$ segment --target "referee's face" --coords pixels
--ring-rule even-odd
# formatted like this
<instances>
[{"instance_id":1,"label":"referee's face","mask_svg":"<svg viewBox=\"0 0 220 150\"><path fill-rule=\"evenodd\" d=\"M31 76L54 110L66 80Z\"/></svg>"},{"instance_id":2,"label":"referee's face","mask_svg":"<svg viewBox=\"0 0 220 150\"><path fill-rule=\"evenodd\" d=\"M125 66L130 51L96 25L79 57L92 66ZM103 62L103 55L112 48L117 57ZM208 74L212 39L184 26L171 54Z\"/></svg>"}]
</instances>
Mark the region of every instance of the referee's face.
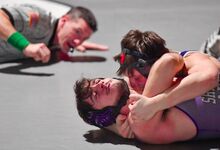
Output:
<instances>
[{"instance_id":1,"label":"referee's face","mask_svg":"<svg viewBox=\"0 0 220 150\"><path fill-rule=\"evenodd\" d=\"M58 30L57 35L58 44L59 44L62 51L67 52L68 52L70 48L74 48L80 45L80 44L91 36L93 32L91 28L89 26L84 19L80 18L79 18L72 20L67 17L69 16L67 16L60 19L60 26Z\"/></svg>"}]
</instances>

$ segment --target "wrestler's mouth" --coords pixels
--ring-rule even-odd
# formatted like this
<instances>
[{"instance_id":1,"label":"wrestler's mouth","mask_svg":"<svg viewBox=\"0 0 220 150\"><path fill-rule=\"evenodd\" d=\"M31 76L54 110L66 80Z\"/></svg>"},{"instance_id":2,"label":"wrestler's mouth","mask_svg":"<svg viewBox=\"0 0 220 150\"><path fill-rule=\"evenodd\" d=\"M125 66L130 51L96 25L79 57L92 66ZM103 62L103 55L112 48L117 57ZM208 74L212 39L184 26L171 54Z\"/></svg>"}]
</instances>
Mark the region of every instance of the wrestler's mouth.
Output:
<instances>
[{"instance_id":1,"label":"wrestler's mouth","mask_svg":"<svg viewBox=\"0 0 220 150\"><path fill-rule=\"evenodd\" d=\"M110 89L111 85L111 80L109 80L106 84L106 93L109 94L110 94L111 88Z\"/></svg>"},{"instance_id":2,"label":"wrestler's mouth","mask_svg":"<svg viewBox=\"0 0 220 150\"><path fill-rule=\"evenodd\" d=\"M74 49L76 47L75 44L67 43L68 49Z\"/></svg>"},{"instance_id":3,"label":"wrestler's mouth","mask_svg":"<svg viewBox=\"0 0 220 150\"><path fill-rule=\"evenodd\" d=\"M109 95L110 91L110 84L107 84L106 89L106 94Z\"/></svg>"}]
</instances>

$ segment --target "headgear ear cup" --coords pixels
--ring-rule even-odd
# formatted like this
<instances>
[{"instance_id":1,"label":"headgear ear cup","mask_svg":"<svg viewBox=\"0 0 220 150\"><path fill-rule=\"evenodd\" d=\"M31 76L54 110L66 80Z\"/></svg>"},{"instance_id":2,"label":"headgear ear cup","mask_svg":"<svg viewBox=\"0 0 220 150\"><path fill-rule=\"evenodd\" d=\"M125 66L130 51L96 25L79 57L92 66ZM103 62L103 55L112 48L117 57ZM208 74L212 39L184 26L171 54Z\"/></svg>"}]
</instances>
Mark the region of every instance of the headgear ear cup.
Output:
<instances>
[{"instance_id":1,"label":"headgear ear cup","mask_svg":"<svg viewBox=\"0 0 220 150\"><path fill-rule=\"evenodd\" d=\"M124 90L122 96L121 96L119 101L117 105L115 106L108 106L100 110L91 110L86 113L86 118L87 119L83 120L92 125L94 125L101 128L106 127L110 125L111 125L116 122L116 118L118 114L119 114L121 109L126 103L129 97L130 93L129 88L125 80L117 78L117 79L122 81L123 89Z\"/></svg>"},{"instance_id":2,"label":"headgear ear cup","mask_svg":"<svg viewBox=\"0 0 220 150\"><path fill-rule=\"evenodd\" d=\"M87 115L88 121L88 123L96 126L102 128L110 125L114 123L115 123L116 116L114 115L116 115L113 108L112 107L108 107L103 110L99 111L92 111L88 112L88 117Z\"/></svg>"},{"instance_id":3,"label":"headgear ear cup","mask_svg":"<svg viewBox=\"0 0 220 150\"><path fill-rule=\"evenodd\" d=\"M138 59L137 61L132 64L132 68L133 67L139 71L139 73L140 73L145 77L147 77L149 73L147 69L147 67L149 67L148 63L144 60L142 59Z\"/></svg>"},{"instance_id":4,"label":"headgear ear cup","mask_svg":"<svg viewBox=\"0 0 220 150\"><path fill-rule=\"evenodd\" d=\"M134 57L137 60L131 64L130 65L137 69L144 77L147 77L149 73L148 71L147 73L146 67L151 67L154 62L155 62L157 58L152 58L148 56L148 55L141 52L137 50L132 50L125 48L123 48L122 51L123 55L124 53L123 57L127 56L125 55L130 55ZM124 65L122 62L121 65ZM124 60L126 59L124 58L123 58Z\"/></svg>"}]
</instances>

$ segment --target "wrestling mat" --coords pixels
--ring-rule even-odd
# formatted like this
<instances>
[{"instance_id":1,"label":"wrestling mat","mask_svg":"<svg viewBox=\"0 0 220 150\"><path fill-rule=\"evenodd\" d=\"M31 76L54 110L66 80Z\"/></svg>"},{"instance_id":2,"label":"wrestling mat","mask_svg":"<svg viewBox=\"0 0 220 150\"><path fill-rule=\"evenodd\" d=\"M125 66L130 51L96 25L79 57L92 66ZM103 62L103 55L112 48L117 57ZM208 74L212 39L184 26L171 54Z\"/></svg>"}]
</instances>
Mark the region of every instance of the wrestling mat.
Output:
<instances>
[{"instance_id":1,"label":"wrestling mat","mask_svg":"<svg viewBox=\"0 0 220 150\"><path fill-rule=\"evenodd\" d=\"M76 56L73 62L59 61L53 61L48 64L37 63L31 60L18 61L0 64L0 146L0 150L104 150L135 150L139 149L144 150L193 150L197 149L202 150L220 150L220 139L197 141L183 142L165 145L154 145L141 143L136 141L123 139L111 133L86 124L79 117L75 107L73 87L74 82L82 77L115 77L118 65L113 61L112 57L119 52L121 39L130 29L151 30L156 32L166 39L168 47L176 50L199 49L204 40L220 25L220 0L168 0L164 1L156 0L74 0L58 0L54 1L32 0L0 0L0 5L13 5L16 3L29 3L39 5L58 17L69 10L70 6L80 5L90 8L96 16L98 21L98 32L93 35L89 41L105 44L109 46L109 51L104 52L90 51L83 53L74 52L72 56Z\"/></svg>"}]
</instances>

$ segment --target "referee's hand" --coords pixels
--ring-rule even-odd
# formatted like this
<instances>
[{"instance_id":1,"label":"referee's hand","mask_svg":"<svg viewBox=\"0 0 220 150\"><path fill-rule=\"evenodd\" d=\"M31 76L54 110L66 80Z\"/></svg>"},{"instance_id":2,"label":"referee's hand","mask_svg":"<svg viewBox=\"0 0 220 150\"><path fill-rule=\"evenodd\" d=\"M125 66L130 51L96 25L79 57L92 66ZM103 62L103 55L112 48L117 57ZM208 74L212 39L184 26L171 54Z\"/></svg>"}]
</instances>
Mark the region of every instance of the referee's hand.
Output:
<instances>
[{"instance_id":1,"label":"referee's hand","mask_svg":"<svg viewBox=\"0 0 220 150\"><path fill-rule=\"evenodd\" d=\"M51 53L50 51L44 43L40 43L36 44L30 44L25 48L23 52L26 57L31 57L36 61L42 61L43 63L47 63L49 61Z\"/></svg>"}]
</instances>

